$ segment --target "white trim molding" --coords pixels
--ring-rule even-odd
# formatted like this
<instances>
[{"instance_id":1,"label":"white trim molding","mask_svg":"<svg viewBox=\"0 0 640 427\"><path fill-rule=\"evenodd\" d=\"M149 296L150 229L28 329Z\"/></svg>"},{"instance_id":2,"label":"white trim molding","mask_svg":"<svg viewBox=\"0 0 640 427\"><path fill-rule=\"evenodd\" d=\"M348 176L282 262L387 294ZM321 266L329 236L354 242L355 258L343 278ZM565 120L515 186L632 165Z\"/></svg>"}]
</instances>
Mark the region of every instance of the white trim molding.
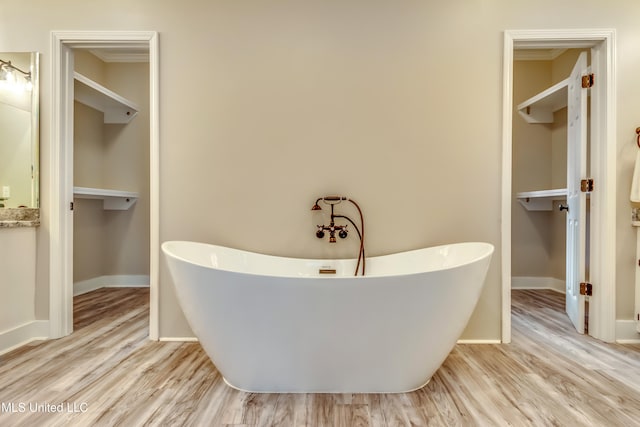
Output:
<instances>
[{"instance_id":1,"label":"white trim molding","mask_svg":"<svg viewBox=\"0 0 640 427\"><path fill-rule=\"evenodd\" d=\"M73 214L69 206L73 199L73 94L74 48L93 49L130 49L134 51L149 49L150 95L150 281L150 318L149 333L152 340L158 340L158 289L160 246L159 241L159 56L158 32L153 31L52 31L51 36L52 51L51 83L52 91L49 192L51 200L49 242L50 284L50 338L57 338L70 334L73 328L72 315L73 281Z\"/></svg>"},{"instance_id":2,"label":"white trim molding","mask_svg":"<svg viewBox=\"0 0 640 427\"><path fill-rule=\"evenodd\" d=\"M503 88L502 151L502 171L501 238L501 276L502 280L501 299L502 303L501 330L501 339L503 343L511 343L511 337L511 230L512 224L511 219L512 197L512 143L513 75L514 35L509 31L505 31L503 46Z\"/></svg>"},{"instance_id":3,"label":"white trim molding","mask_svg":"<svg viewBox=\"0 0 640 427\"><path fill-rule=\"evenodd\" d=\"M596 190L591 195L591 231L590 276L598 291L590 301L590 334L603 341L612 342L616 339L615 300L616 207L615 203L616 187L616 77L615 69L616 34L614 29L563 29L559 30L506 30L504 34L503 52L502 187L502 204L501 208L502 222L501 238L502 250L502 342L511 342L511 243L512 167L513 74L514 48L534 48L547 49L570 48L590 48L592 53L591 65L599 83L592 88L591 121L593 125L591 130L593 140L601 142L591 146L591 177L598 183Z\"/></svg>"},{"instance_id":4,"label":"white trim molding","mask_svg":"<svg viewBox=\"0 0 640 427\"><path fill-rule=\"evenodd\" d=\"M70 334L73 328L72 313L72 284L73 271L67 254L73 253L73 241L68 231L73 229L72 217L69 206L73 199L72 189L73 185L72 175L67 172L68 165L73 165L73 145L64 143L68 140L73 141L73 55L70 48L65 43L65 35L54 32L52 36L52 58L51 83L52 93L49 192L51 201L49 233L50 292L49 290L50 338L58 338Z\"/></svg>"},{"instance_id":5,"label":"white trim molding","mask_svg":"<svg viewBox=\"0 0 640 427\"><path fill-rule=\"evenodd\" d=\"M97 277L81 281L75 282L73 286L73 296L84 294L101 288L142 287L150 287L150 276L146 275L104 275Z\"/></svg>"},{"instance_id":6,"label":"white trim molding","mask_svg":"<svg viewBox=\"0 0 640 427\"><path fill-rule=\"evenodd\" d=\"M555 291L561 293L565 293L566 282L563 280L550 277L537 277L515 276L512 279L512 289L546 289Z\"/></svg>"},{"instance_id":7,"label":"white trim molding","mask_svg":"<svg viewBox=\"0 0 640 427\"><path fill-rule=\"evenodd\" d=\"M198 338L196 337L161 337L160 339L159 337L159 341L164 342L199 342Z\"/></svg>"},{"instance_id":8,"label":"white trim molding","mask_svg":"<svg viewBox=\"0 0 640 427\"><path fill-rule=\"evenodd\" d=\"M637 328L639 323L634 320L616 320L616 343L623 344L640 344L640 333Z\"/></svg>"},{"instance_id":9,"label":"white trim molding","mask_svg":"<svg viewBox=\"0 0 640 427\"><path fill-rule=\"evenodd\" d=\"M0 355L4 354L35 340L43 340L49 338L49 321L43 320L35 320L6 331L0 332Z\"/></svg>"}]
</instances>

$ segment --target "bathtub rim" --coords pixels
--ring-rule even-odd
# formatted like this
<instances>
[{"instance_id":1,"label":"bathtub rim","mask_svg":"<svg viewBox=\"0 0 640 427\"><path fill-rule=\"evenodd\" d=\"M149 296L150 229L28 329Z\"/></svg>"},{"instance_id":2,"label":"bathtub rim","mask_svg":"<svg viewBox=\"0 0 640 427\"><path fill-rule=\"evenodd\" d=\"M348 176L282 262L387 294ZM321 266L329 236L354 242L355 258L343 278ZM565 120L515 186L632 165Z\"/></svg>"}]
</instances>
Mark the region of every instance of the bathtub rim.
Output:
<instances>
[{"instance_id":1,"label":"bathtub rim","mask_svg":"<svg viewBox=\"0 0 640 427\"><path fill-rule=\"evenodd\" d=\"M482 246L483 250L478 255L470 256L462 262L429 270L407 273L367 275L362 276L348 275L334 275L302 276L290 274L268 274L249 271L244 271L215 267L186 258L167 249L172 244L189 244L213 248L218 248L286 261L291 260L295 262L356 262L356 258L303 258L273 255L204 242L185 240L167 240L161 244L161 250L165 255L195 266L236 274L263 277L270 277L287 279L312 280L324 280L329 281L339 279L346 279L357 280L392 277L406 277L439 271L447 271L478 262L484 258L491 257L495 251L495 245L487 242L477 241L469 241L450 243L381 255L365 258L369 261L374 259L414 253L429 250L437 251L442 248L455 246L474 245Z\"/></svg>"}]
</instances>

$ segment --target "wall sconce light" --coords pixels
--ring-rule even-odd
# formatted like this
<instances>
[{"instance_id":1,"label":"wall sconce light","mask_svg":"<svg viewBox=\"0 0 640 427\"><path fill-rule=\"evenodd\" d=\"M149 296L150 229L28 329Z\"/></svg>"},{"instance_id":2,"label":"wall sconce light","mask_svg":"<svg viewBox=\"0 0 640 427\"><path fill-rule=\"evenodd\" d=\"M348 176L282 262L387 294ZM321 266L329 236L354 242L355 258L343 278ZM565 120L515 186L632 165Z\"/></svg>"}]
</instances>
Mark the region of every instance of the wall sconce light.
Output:
<instances>
[{"instance_id":1,"label":"wall sconce light","mask_svg":"<svg viewBox=\"0 0 640 427\"><path fill-rule=\"evenodd\" d=\"M12 64L11 61L5 61L0 58L0 81L6 85L16 85L24 87L27 90L31 90L33 86L31 79L31 71L28 72L21 69ZM18 81L16 74L16 72L20 74L24 82Z\"/></svg>"}]
</instances>

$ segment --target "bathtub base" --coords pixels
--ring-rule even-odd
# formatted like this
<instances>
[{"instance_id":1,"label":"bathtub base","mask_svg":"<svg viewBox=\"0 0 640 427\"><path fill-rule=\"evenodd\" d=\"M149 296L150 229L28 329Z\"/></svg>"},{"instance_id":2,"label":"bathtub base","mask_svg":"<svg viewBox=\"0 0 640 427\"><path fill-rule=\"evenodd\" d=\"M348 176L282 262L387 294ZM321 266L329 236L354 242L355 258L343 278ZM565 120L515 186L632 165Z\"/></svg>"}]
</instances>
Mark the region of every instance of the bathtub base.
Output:
<instances>
[{"instance_id":1,"label":"bathtub base","mask_svg":"<svg viewBox=\"0 0 640 427\"><path fill-rule=\"evenodd\" d=\"M412 389L396 391L372 390L373 391L365 390L339 390L337 389L333 391L316 391L312 390L304 391L289 391L285 390L277 391L255 390L249 390L236 386L229 382L223 375L223 380L226 385L236 390L247 393L251 393L270 394L274 393L285 394L299 394L303 393L324 394L341 394L345 393L352 394L389 394L410 393L421 389L431 382L431 378L427 379L422 385Z\"/></svg>"}]
</instances>

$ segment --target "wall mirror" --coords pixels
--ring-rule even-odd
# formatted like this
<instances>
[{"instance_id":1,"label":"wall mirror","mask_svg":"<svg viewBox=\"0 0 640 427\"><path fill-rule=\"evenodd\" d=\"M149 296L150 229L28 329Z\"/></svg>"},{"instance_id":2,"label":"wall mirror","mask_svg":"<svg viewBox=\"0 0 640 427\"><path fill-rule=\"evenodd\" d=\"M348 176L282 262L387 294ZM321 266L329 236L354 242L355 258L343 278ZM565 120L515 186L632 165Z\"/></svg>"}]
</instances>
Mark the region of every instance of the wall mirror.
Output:
<instances>
[{"instance_id":1,"label":"wall mirror","mask_svg":"<svg viewBox=\"0 0 640 427\"><path fill-rule=\"evenodd\" d=\"M0 52L0 208L39 208L39 54L35 52Z\"/></svg>"}]
</instances>

